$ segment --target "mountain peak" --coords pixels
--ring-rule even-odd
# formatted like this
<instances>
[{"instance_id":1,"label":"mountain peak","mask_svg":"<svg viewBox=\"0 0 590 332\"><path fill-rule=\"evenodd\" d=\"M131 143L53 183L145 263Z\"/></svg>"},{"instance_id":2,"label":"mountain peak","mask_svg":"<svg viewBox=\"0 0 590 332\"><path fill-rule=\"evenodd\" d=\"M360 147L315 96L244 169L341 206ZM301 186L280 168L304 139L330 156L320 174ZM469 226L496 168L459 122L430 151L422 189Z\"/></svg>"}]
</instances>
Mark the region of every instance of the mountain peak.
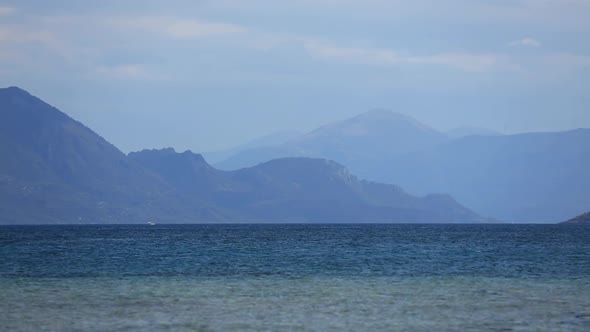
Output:
<instances>
[{"instance_id":1,"label":"mountain peak","mask_svg":"<svg viewBox=\"0 0 590 332\"><path fill-rule=\"evenodd\" d=\"M176 151L173 147L167 147L169 148L155 149L145 149L141 151L129 153L129 157L133 159L140 160L159 160L163 157L169 158L179 164L186 163L190 163L191 167L208 168L212 168L207 162L201 154L195 153L189 150L187 150L181 153Z\"/></svg>"},{"instance_id":2,"label":"mountain peak","mask_svg":"<svg viewBox=\"0 0 590 332\"><path fill-rule=\"evenodd\" d=\"M337 136L346 137L368 137L389 138L388 141L398 141L403 137L410 135L424 135L429 136L434 140L441 140L445 138L445 135L405 114L395 112L385 109L373 109L350 118L320 127L301 138L309 140L320 136L329 137L333 137Z\"/></svg>"},{"instance_id":3,"label":"mountain peak","mask_svg":"<svg viewBox=\"0 0 590 332\"><path fill-rule=\"evenodd\" d=\"M156 149L145 149L141 151L150 151L159 153L168 155L172 154L176 154L177 153L175 149L171 147L166 147L168 148Z\"/></svg>"},{"instance_id":4,"label":"mountain peak","mask_svg":"<svg viewBox=\"0 0 590 332\"><path fill-rule=\"evenodd\" d=\"M11 87L1 88L0 89L0 93L3 93L15 95L26 95L31 96L31 94L24 90L18 87L14 86L9 86Z\"/></svg>"},{"instance_id":5,"label":"mountain peak","mask_svg":"<svg viewBox=\"0 0 590 332\"><path fill-rule=\"evenodd\" d=\"M376 108L377 109L372 109L356 116L355 118L392 118L410 120L415 120L411 117L405 114L393 111L388 109Z\"/></svg>"},{"instance_id":6,"label":"mountain peak","mask_svg":"<svg viewBox=\"0 0 590 332\"><path fill-rule=\"evenodd\" d=\"M196 156L201 156L200 154L192 152L191 150L187 150L183 152L178 152L172 147L165 147L167 148L156 149L158 148L150 149L144 149L140 151L135 152L131 152L128 154L138 154L143 153L148 154L171 155L175 155Z\"/></svg>"},{"instance_id":7,"label":"mountain peak","mask_svg":"<svg viewBox=\"0 0 590 332\"><path fill-rule=\"evenodd\" d=\"M365 171L370 161L379 158L389 158L435 146L449 140L446 135L428 126L421 123L409 116L384 109L373 109L356 116L319 127L306 134L293 139L279 146L247 150L239 153L223 162L215 165L224 169L237 169L255 165L265 160L287 157L308 157L335 160L349 167L353 172L363 176L369 175Z\"/></svg>"},{"instance_id":8,"label":"mountain peak","mask_svg":"<svg viewBox=\"0 0 590 332\"><path fill-rule=\"evenodd\" d=\"M368 125L373 124L380 126L385 125L402 125L412 127L423 131L436 132L436 130L420 122L414 118L406 114L396 112L386 109L373 109L363 113L362 113L348 120L351 121L364 123Z\"/></svg>"},{"instance_id":9,"label":"mountain peak","mask_svg":"<svg viewBox=\"0 0 590 332\"><path fill-rule=\"evenodd\" d=\"M43 119L46 120L50 119L60 121L66 121L70 118L66 114L60 111L56 108L46 103L37 97L22 89L15 86L4 88L0 88L0 113L7 115L13 122L17 118L24 123L32 122Z\"/></svg>"}]
</instances>

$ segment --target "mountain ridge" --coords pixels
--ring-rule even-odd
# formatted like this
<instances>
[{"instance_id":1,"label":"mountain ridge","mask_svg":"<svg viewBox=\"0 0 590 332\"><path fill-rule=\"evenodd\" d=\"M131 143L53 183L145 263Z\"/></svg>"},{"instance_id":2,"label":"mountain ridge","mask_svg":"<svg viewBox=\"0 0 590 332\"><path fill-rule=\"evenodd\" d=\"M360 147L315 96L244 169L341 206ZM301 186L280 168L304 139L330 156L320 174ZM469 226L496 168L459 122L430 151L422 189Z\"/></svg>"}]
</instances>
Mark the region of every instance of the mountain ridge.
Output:
<instances>
[{"instance_id":1,"label":"mountain ridge","mask_svg":"<svg viewBox=\"0 0 590 332\"><path fill-rule=\"evenodd\" d=\"M505 135L478 128L461 133L456 137L452 134L435 131L435 139L425 139L426 144L413 145L415 139L410 135L401 134L396 128L395 123L403 123L415 129L412 133L429 134L432 128L415 124L416 120L393 112L380 110L376 112L370 111L348 119L320 127L286 145L243 151L225 162L215 165L223 169L231 169L253 165L272 158L297 156L332 159L347 165L352 172L363 178L385 183L396 183L415 196L433 192L447 193L469 208L480 214L511 222L558 222L570 216L583 212L590 204L590 157L590 131L583 128L560 132L525 133ZM397 132L399 139L376 135L368 143L363 136L370 126L366 122L382 125L381 132Z\"/></svg>"},{"instance_id":2,"label":"mountain ridge","mask_svg":"<svg viewBox=\"0 0 590 332\"><path fill-rule=\"evenodd\" d=\"M469 136L450 141L438 147L386 160L382 160L380 164L373 165L373 178L379 181L397 183L412 193L421 194L428 192L445 192L450 194L468 207L479 213L514 222L559 222L568 216L580 213L590 205L590 179L588 171L590 167L590 129L574 129L563 132L529 133L495 136Z\"/></svg>"},{"instance_id":3,"label":"mountain ridge","mask_svg":"<svg viewBox=\"0 0 590 332\"><path fill-rule=\"evenodd\" d=\"M231 170L252 166L265 160L287 157L300 157L323 158L335 160L346 165L356 173L366 178L363 165L368 161L383 155L393 156L400 155L440 144L447 141L447 135L421 123L409 116L383 109L375 109L341 121L319 127L305 134L290 140L280 145L240 151L232 157L214 165L220 169Z\"/></svg>"},{"instance_id":4,"label":"mountain ridge","mask_svg":"<svg viewBox=\"0 0 590 332\"><path fill-rule=\"evenodd\" d=\"M374 183L359 179L344 166L331 160L308 158L282 158L268 161L255 166L234 171L225 171L217 170L208 165L206 167L215 172L216 180L212 183L204 184L201 171L192 174L183 173L183 181L194 185L201 184L205 191L193 190L193 195L207 195L211 201L218 205L232 203L230 208L245 211L247 215L257 218L287 218L299 221L310 220L317 222L349 222L359 217L354 214L365 209L368 216L372 214L373 222L386 222L388 218L370 211L373 207L391 211L393 216L402 214L424 222L448 222L453 219L444 215L451 208L459 215L468 220L484 222L490 220L478 217L470 211L464 208L451 198L443 195L431 195L424 197L413 197L397 186ZM320 218L309 215L308 211L323 211L322 204L338 202L340 211L324 211ZM179 173L160 168L156 170L152 164L144 165L166 178L172 177L171 183L177 182L173 178ZM158 154L158 150L146 150L129 155L138 160L146 160L145 154ZM444 196L446 200L439 208L433 200ZM184 163L190 163L189 158L184 157ZM174 169L178 169L178 165L170 165ZM283 211L292 211L284 216ZM398 222L403 220L389 217ZM342 212L347 210L351 215ZM189 152L176 155L185 155Z\"/></svg>"},{"instance_id":5,"label":"mountain ridge","mask_svg":"<svg viewBox=\"0 0 590 332\"><path fill-rule=\"evenodd\" d=\"M472 126L462 126L455 128L446 132L447 135L452 138L460 138L468 136L499 136L504 134L497 131L482 127Z\"/></svg>"},{"instance_id":6,"label":"mountain ridge","mask_svg":"<svg viewBox=\"0 0 590 332\"><path fill-rule=\"evenodd\" d=\"M359 179L338 163L323 159L297 158L271 160L256 166L231 172L217 170L207 163L202 155L187 151L178 154L174 149L146 150L126 155L99 135L55 108L20 89L0 89L0 115L4 120L0 126L0 224L70 223L142 223L155 220L162 223L271 222L481 222L485 220L452 199L433 201L432 197L414 197L395 186L371 183Z\"/></svg>"}]
</instances>

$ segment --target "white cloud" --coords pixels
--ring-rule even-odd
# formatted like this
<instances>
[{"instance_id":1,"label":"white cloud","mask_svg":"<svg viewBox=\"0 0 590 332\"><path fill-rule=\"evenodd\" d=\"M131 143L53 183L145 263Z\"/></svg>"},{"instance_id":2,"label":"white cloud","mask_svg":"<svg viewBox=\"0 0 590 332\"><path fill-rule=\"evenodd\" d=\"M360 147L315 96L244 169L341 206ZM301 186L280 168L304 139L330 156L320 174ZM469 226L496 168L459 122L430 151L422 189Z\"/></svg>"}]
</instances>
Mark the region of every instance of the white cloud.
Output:
<instances>
[{"instance_id":1,"label":"white cloud","mask_svg":"<svg viewBox=\"0 0 590 332\"><path fill-rule=\"evenodd\" d=\"M51 68L62 66L72 68L77 72L113 78L136 79L140 78L155 79L173 79L172 71L181 66L181 61L190 61L177 54L186 52L188 47L205 51L212 55L207 61L221 64L225 55L235 52L246 51L248 57L269 56L270 63L285 55L285 59L301 58L300 52L306 52L313 60L349 64L389 67L435 66L452 68L469 72L484 72L494 70L512 71L520 70L519 63L527 70L533 67L526 62L532 57L546 55L545 50L535 55L527 52L499 53L479 53L468 51L443 51L434 49L418 55L414 51L398 52L395 46L378 48L370 47L351 47L341 44L337 35L333 38L323 37L321 32L314 32L317 36L303 36L296 29L276 31L269 27L244 26L227 21L223 22L201 19L189 19L184 16L124 16L110 17L99 14L52 16L26 16L20 23L0 26L0 44L5 52L11 51L11 59L17 58L13 54L21 54L24 59L33 59L34 64ZM545 62L557 68L561 66L565 68L585 66L588 57L581 55L560 55L546 58ZM507 44L522 47L539 47L542 43L530 36ZM141 57L153 53L161 59L151 62ZM325 4L334 5L337 0L320 0ZM355 46L363 37L357 37L349 42ZM43 50L49 57L34 57ZM105 63L124 63L117 66L104 66ZM13 66L4 56L5 67ZM150 63L149 67L133 63ZM34 46L40 52L30 52ZM361 5L351 0L346 3ZM383 5L394 5L384 0ZM153 45L162 45L157 51ZM396 43L403 46L403 40ZM274 49L278 52L266 52ZM376 0L372 4L380 3Z\"/></svg>"},{"instance_id":2,"label":"white cloud","mask_svg":"<svg viewBox=\"0 0 590 332\"><path fill-rule=\"evenodd\" d=\"M513 41L508 44L509 46L513 46L532 47L539 47L543 44L537 40L533 38L528 37L519 40Z\"/></svg>"},{"instance_id":3,"label":"white cloud","mask_svg":"<svg viewBox=\"0 0 590 332\"><path fill-rule=\"evenodd\" d=\"M475 72L484 71L501 64L504 60L501 56L489 54L442 53L433 55L420 56L414 55L403 55L389 49L340 47L315 41L307 42L303 45L310 56L317 58L333 60L346 63L385 66L405 65L412 64L442 65Z\"/></svg>"},{"instance_id":4,"label":"white cloud","mask_svg":"<svg viewBox=\"0 0 590 332\"><path fill-rule=\"evenodd\" d=\"M0 6L0 16L6 15L10 15L16 12L16 9L12 7L10 7Z\"/></svg>"}]
</instances>

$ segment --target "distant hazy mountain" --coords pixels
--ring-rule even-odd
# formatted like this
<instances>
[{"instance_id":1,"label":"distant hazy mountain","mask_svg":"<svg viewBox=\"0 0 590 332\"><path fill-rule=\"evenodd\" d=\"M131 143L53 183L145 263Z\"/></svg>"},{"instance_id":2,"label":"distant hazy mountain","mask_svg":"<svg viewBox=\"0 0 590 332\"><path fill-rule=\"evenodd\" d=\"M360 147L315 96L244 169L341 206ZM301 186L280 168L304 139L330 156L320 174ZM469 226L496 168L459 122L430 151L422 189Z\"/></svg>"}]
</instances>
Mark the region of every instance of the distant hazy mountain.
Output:
<instances>
[{"instance_id":1,"label":"distant hazy mountain","mask_svg":"<svg viewBox=\"0 0 590 332\"><path fill-rule=\"evenodd\" d=\"M64 223L132 223L152 221L165 222L476 222L484 220L445 195L428 195L422 198L409 195L397 187L358 180L341 165L325 160L300 158L275 160L254 167L232 172L219 171L206 163L202 156L190 152L178 153L171 149L159 150L146 150L127 156L88 128L35 97L17 88L0 89L0 224Z\"/></svg>"},{"instance_id":2,"label":"distant hazy mountain","mask_svg":"<svg viewBox=\"0 0 590 332\"><path fill-rule=\"evenodd\" d=\"M299 136L303 133L296 131L278 131L267 135L262 136L253 140L230 149L217 151L206 152L202 153L203 157L213 164L220 162L230 157L239 153L244 150L260 148L279 145Z\"/></svg>"},{"instance_id":3,"label":"distant hazy mountain","mask_svg":"<svg viewBox=\"0 0 590 332\"><path fill-rule=\"evenodd\" d=\"M586 224L590 225L590 212L587 212L583 214L564 222L564 224Z\"/></svg>"},{"instance_id":4,"label":"distant hazy mountain","mask_svg":"<svg viewBox=\"0 0 590 332\"><path fill-rule=\"evenodd\" d=\"M503 134L496 131L486 128L473 126L462 126L451 130L445 133L451 138L460 138L468 136L498 136Z\"/></svg>"},{"instance_id":5,"label":"distant hazy mountain","mask_svg":"<svg viewBox=\"0 0 590 332\"><path fill-rule=\"evenodd\" d=\"M539 133L499 136L471 136L458 139L437 147L396 158L382 160L381 164L373 164L372 179L396 183L413 193L438 192L449 193L460 202L481 214L495 217L505 221L524 222L558 222L585 211L590 204L590 129L581 129L565 132Z\"/></svg>"},{"instance_id":6,"label":"distant hazy mountain","mask_svg":"<svg viewBox=\"0 0 590 332\"><path fill-rule=\"evenodd\" d=\"M277 146L245 150L226 160L215 165L222 169L236 169L252 166L264 161L284 157L303 157L324 158L334 160L347 166L354 172L364 177L366 165L380 160L435 146L448 141L446 135L418 122L411 117L385 110L373 110L352 118L321 127L309 133Z\"/></svg>"},{"instance_id":7,"label":"distant hazy mountain","mask_svg":"<svg viewBox=\"0 0 590 332\"><path fill-rule=\"evenodd\" d=\"M217 170L208 165L201 156L190 152L176 153L169 149L164 150L146 150L130 154L131 158L158 174L185 194L200 198L207 197L213 205L238 212L241 217L254 221L323 222L477 222L486 221L460 205L447 195L430 195L420 198L409 195L397 186L360 181L342 165L323 159L295 158L276 159L250 168L227 172Z\"/></svg>"},{"instance_id":8,"label":"distant hazy mountain","mask_svg":"<svg viewBox=\"0 0 590 332\"><path fill-rule=\"evenodd\" d=\"M249 166L274 158L300 156L332 159L343 164L360 177L386 183L396 183L411 193L421 195L434 192L447 193L480 214L514 222L557 222L582 212L590 205L590 130L583 129L567 132L503 135L486 129L474 127L461 127L446 134L441 133L406 116L386 111L379 110L365 113L353 118L319 128L306 135L277 146L243 151L217 165L226 170Z\"/></svg>"}]
</instances>

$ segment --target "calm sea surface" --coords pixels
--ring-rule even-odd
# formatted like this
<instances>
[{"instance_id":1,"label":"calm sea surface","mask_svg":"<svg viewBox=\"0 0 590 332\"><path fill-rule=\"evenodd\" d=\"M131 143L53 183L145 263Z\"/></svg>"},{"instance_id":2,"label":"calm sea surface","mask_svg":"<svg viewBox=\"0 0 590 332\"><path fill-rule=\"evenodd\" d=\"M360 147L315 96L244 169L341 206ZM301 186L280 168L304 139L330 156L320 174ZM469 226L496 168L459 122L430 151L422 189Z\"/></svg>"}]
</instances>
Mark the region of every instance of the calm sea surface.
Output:
<instances>
[{"instance_id":1,"label":"calm sea surface","mask_svg":"<svg viewBox=\"0 0 590 332\"><path fill-rule=\"evenodd\" d=\"M0 227L0 331L143 331L147 330L192 331L360 331L365 330L402 331L590 331L590 227L543 225L157 225L153 226L62 226Z\"/></svg>"}]
</instances>

